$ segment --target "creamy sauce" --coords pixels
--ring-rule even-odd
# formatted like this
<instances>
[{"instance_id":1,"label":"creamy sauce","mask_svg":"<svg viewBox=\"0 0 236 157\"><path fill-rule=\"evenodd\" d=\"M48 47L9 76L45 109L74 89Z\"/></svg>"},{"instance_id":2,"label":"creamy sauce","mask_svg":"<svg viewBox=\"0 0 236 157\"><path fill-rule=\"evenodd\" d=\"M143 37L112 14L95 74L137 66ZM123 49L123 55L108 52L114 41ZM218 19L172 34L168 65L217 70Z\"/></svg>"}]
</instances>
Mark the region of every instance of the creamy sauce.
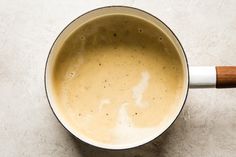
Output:
<instances>
[{"instance_id":1,"label":"creamy sauce","mask_svg":"<svg viewBox=\"0 0 236 157\"><path fill-rule=\"evenodd\" d=\"M157 28L149 23L131 16L119 15L113 15L96 19L87 23L74 32L67 40L62 47L56 61L53 72L53 87L58 109L63 115L66 121L80 134L96 141L108 144L123 144L137 141L154 133L167 118L179 108L179 93L183 93L183 67L179 56L175 48L168 38Z\"/></svg>"}]
</instances>

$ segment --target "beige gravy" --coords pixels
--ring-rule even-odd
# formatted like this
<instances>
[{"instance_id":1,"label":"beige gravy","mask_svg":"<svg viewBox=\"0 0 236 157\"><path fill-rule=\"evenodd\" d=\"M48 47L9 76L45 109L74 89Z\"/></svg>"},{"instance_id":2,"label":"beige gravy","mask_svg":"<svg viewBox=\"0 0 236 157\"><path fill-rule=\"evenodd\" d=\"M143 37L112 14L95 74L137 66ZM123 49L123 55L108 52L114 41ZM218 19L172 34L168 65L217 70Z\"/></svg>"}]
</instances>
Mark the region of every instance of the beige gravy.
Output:
<instances>
[{"instance_id":1,"label":"beige gravy","mask_svg":"<svg viewBox=\"0 0 236 157\"><path fill-rule=\"evenodd\" d=\"M183 71L183 66L177 51L168 38L157 28L153 25L143 20L134 17L123 15L110 15L93 20L85 24L74 32L63 45L56 60L53 71L53 89L59 111L63 114L64 118L68 123L72 127L80 134L91 139L102 143L111 144L123 144L137 141L152 134L166 121L168 117L179 109L180 101L179 93L183 93L184 76Z\"/></svg>"}]
</instances>

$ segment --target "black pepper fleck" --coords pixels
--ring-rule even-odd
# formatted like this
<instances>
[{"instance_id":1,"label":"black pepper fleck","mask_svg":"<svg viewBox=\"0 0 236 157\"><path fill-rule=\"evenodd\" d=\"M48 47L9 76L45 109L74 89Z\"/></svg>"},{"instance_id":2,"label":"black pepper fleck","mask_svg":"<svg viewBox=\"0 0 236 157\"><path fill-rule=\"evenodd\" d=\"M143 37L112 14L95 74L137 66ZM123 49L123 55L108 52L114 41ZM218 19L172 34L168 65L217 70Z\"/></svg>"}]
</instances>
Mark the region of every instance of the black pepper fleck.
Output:
<instances>
[{"instance_id":1,"label":"black pepper fleck","mask_svg":"<svg viewBox=\"0 0 236 157\"><path fill-rule=\"evenodd\" d=\"M83 36L81 36L80 39L83 40L86 38Z\"/></svg>"}]
</instances>

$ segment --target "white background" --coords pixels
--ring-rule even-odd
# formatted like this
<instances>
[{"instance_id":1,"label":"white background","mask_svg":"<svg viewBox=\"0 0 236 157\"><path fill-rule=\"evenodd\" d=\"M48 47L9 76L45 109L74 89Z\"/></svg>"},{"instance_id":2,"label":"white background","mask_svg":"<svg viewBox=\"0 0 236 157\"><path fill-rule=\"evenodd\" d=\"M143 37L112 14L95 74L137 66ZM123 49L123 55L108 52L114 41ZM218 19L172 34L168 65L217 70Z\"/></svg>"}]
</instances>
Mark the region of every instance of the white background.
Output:
<instances>
[{"instance_id":1,"label":"white background","mask_svg":"<svg viewBox=\"0 0 236 157\"><path fill-rule=\"evenodd\" d=\"M206 156L213 157L218 156L231 157L236 156L236 89L197 89L191 90L184 109L179 117L171 128L158 139L144 146L134 149L122 151L108 151L95 148L76 140L69 134L65 130L58 122L52 113L47 101L44 88L43 78L45 62L50 48L53 42L62 29L70 22L78 16L85 12L95 8L107 5L126 5L140 8L153 14L165 22L176 34L182 43L187 55L190 65L236 65L236 1L232 0L210 0L206 1L196 0L124 0L120 1L84 0L37 0L0 0L0 157L30 157L34 156L47 157L62 157L66 156L75 157L101 157L105 156L120 157L151 157Z\"/></svg>"}]
</instances>

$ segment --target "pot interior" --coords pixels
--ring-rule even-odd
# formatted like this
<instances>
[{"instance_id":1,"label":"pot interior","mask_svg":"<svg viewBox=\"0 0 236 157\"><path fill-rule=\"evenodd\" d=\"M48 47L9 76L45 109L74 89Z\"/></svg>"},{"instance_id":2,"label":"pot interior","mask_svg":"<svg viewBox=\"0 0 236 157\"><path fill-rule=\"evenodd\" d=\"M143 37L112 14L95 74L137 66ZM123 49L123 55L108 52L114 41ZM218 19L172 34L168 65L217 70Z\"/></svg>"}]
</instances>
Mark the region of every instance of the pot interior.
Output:
<instances>
[{"instance_id":1,"label":"pot interior","mask_svg":"<svg viewBox=\"0 0 236 157\"><path fill-rule=\"evenodd\" d=\"M185 101L187 95L189 78L187 61L181 44L173 33L165 24L155 17L141 10L128 7L107 7L94 10L83 15L76 19L63 30L54 43L49 54L46 67L45 78L46 92L53 112L64 127L75 136L85 142L98 147L110 149L123 149L135 147L147 143L160 135L172 124L179 114ZM96 140L96 138L91 138L75 127L76 125L80 126L82 122L79 121L71 123L72 120L65 114L65 110L70 110L69 113L73 113L72 109L68 108L67 106L61 107L59 104L57 93L59 91L65 91L65 88L55 88L55 79L58 80L61 76L56 73L63 73L63 68L68 64L61 64L61 62L71 59L73 54L68 55L66 52L70 49L77 49L66 46L80 38L82 45L86 38L87 40L84 47L91 47L95 38L89 38L89 34L94 34L94 28L97 30L104 31L103 34L106 34L106 30L101 29L110 24L109 28L113 28L110 33L111 37L105 37L105 44L100 34L96 40L99 44L93 46L98 50L107 45L117 44L118 48L120 43L113 42L113 38L118 38L124 29L129 31L123 33L127 35L127 38L119 38L130 47L135 44L132 40L133 38L138 39L140 35L128 37L128 33L132 34L132 29L128 30L128 26L133 24L125 24L121 27L116 27L116 23L120 23L125 20L126 17L131 17L138 25L140 21L142 25L144 20L151 25L144 25L140 27L133 26L137 32L151 34L148 39L150 44L152 41L152 35L155 36L155 30L152 34L152 28L157 28L161 34L157 35L161 45L163 40L167 40L172 44L166 46L176 50L176 54L169 54L178 56L179 62L173 60L173 64L179 64L181 67L181 74L183 75L180 86L181 90L178 94L178 102L172 114L156 128L143 136L142 137L142 132L137 131L136 137L140 136L142 138L136 138L130 141L125 139L131 138L132 133L128 136L123 136L125 137L121 140L125 142L105 142L101 140ZM91 82L96 82L99 78L99 69L94 69L91 63L91 68L86 70L84 75L93 70L93 76L95 79ZM144 80L148 80L150 75L144 72L145 73L140 73ZM122 126L119 131L124 133L128 135L127 128ZM93 132L99 131L99 125L94 128L90 128L92 133ZM123 54L123 62L130 62L124 56L127 54ZM103 64L108 64L111 59L105 59ZM114 64L112 62L105 67L109 71L109 67ZM160 62L168 58L168 55L161 58ZM100 69L101 63L95 63ZM132 69L137 70L137 66L133 66ZM81 100L87 96L83 95L79 100ZM86 59L90 59L91 55L88 55ZM139 99L137 99L135 103L139 104ZM155 118L155 114L151 113L153 118ZM90 24L93 29L89 26L85 27L85 26ZM129 68L124 66L120 69ZM110 42L107 41L108 38L111 38ZM82 33L87 31L87 35ZM106 112L103 116L108 116ZM170 68L171 64L167 67L164 68ZM102 47L97 47L98 45L102 45ZM74 73L70 73L69 75L74 75ZM116 83L122 79L121 77ZM141 36L139 41L142 41ZM103 56L110 56L106 54ZM138 86L137 86L137 88L143 88ZM140 45L145 42L144 40ZM137 111L133 114L136 115ZM74 88L72 86L68 88ZM122 92L116 95L122 94ZM91 99L94 99L91 95ZM82 113L78 113L76 116ZM85 126L81 127L85 129ZM90 50L89 48L85 50ZM86 93L82 91L81 93ZM105 134L103 138L105 138Z\"/></svg>"}]
</instances>

